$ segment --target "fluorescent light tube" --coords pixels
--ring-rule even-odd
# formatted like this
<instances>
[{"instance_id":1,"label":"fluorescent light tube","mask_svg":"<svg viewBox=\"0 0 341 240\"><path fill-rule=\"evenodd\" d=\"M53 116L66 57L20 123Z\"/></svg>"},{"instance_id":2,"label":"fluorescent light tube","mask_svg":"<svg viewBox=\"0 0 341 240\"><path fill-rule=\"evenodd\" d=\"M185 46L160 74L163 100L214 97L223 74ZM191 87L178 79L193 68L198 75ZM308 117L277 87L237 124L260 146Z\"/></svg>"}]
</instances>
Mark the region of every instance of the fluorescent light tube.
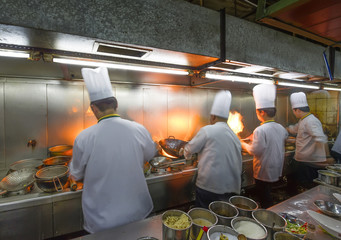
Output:
<instances>
[{"instance_id":1,"label":"fluorescent light tube","mask_svg":"<svg viewBox=\"0 0 341 240\"><path fill-rule=\"evenodd\" d=\"M108 68L117 69L129 70L136 71L152 72L159 73L164 73L180 75L188 75L188 72L183 70L178 70L150 67L136 66L132 65L128 65L112 63L99 62L84 60L79 60L63 58L53 58L53 62L60 63L75 65L87 66L94 67L98 67L103 66Z\"/></svg>"},{"instance_id":2,"label":"fluorescent light tube","mask_svg":"<svg viewBox=\"0 0 341 240\"><path fill-rule=\"evenodd\" d=\"M341 88L337 88L327 87L323 87L324 90L339 91L341 91Z\"/></svg>"},{"instance_id":3,"label":"fluorescent light tube","mask_svg":"<svg viewBox=\"0 0 341 240\"><path fill-rule=\"evenodd\" d=\"M20 52L4 51L0 51L0 56L10 57L21 58L27 58L25 59L29 58L30 54L28 53Z\"/></svg>"},{"instance_id":4,"label":"fluorescent light tube","mask_svg":"<svg viewBox=\"0 0 341 240\"><path fill-rule=\"evenodd\" d=\"M219 80L225 80L235 82L233 81L240 82L251 83L255 84L259 84L263 83L267 84L271 84L275 83L271 80L258 78L240 77L241 76L226 75L220 75L216 74L206 73L206 78L214 79Z\"/></svg>"},{"instance_id":5,"label":"fluorescent light tube","mask_svg":"<svg viewBox=\"0 0 341 240\"><path fill-rule=\"evenodd\" d=\"M278 82L278 85L284 86L295 87L304 88L313 89L317 89L321 88L319 86L304 84L293 83L283 82Z\"/></svg>"}]
</instances>

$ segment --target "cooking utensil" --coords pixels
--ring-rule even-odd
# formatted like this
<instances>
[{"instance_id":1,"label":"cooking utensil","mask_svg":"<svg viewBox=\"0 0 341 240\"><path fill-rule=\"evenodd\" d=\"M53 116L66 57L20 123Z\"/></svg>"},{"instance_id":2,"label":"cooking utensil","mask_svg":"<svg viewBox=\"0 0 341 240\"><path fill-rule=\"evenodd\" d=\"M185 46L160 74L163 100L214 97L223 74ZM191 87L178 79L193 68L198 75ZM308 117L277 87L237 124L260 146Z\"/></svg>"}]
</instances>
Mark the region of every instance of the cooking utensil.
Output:
<instances>
[{"instance_id":1,"label":"cooking utensil","mask_svg":"<svg viewBox=\"0 0 341 240\"><path fill-rule=\"evenodd\" d=\"M328 201L320 200L315 200L314 203L315 206L322 212L330 216L335 217L341 217L341 205L336 204Z\"/></svg>"},{"instance_id":2,"label":"cooking utensil","mask_svg":"<svg viewBox=\"0 0 341 240\"><path fill-rule=\"evenodd\" d=\"M32 159L25 159L17 161L11 164L9 167L10 172L17 171L26 168L36 169L40 169L43 165L42 159L34 158L30 158Z\"/></svg>"},{"instance_id":3,"label":"cooking utensil","mask_svg":"<svg viewBox=\"0 0 341 240\"><path fill-rule=\"evenodd\" d=\"M287 224L286 220L283 217L272 211L263 209L259 209L252 212L252 217L261 224L267 229L268 233L267 240L272 240L273 238L274 233L280 231L284 231Z\"/></svg>"},{"instance_id":4,"label":"cooking utensil","mask_svg":"<svg viewBox=\"0 0 341 240\"><path fill-rule=\"evenodd\" d=\"M163 139L159 141L159 144L164 151L168 154L175 157L182 157L184 156L180 154L180 149L184 147L187 143L188 142L176 139L175 138L174 136L170 136L166 139Z\"/></svg>"},{"instance_id":5,"label":"cooking utensil","mask_svg":"<svg viewBox=\"0 0 341 240\"><path fill-rule=\"evenodd\" d=\"M49 153L50 157L57 156L72 156L73 148L73 146L72 145L68 145L64 144L62 145L58 145L48 148Z\"/></svg>"},{"instance_id":6,"label":"cooking utensil","mask_svg":"<svg viewBox=\"0 0 341 240\"><path fill-rule=\"evenodd\" d=\"M74 180L72 176L69 177L70 188L72 191L76 191L78 186L77 187L77 182Z\"/></svg>"},{"instance_id":7,"label":"cooking utensil","mask_svg":"<svg viewBox=\"0 0 341 240\"><path fill-rule=\"evenodd\" d=\"M29 192L34 183L34 174L36 173L36 169L25 168L17 171L15 171L11 173L1 180L0 184L0 188L1 190L0 195L3 195L9 192L15 192L23 190L26 192Z\"/></svg>"},{"instance_id":8,"label":"cooking utensil","mask_svg":"<svg viewBox=\"0 0 341 240\"><path fill-rule=\"evenodd\" d=\"M49 192L62 191L64 188L64 186L67 182L69 175L69 169L67 166L61 165L55 165L57 166L52 166L43 168L37 171L35 175L36 182L38 187L45 192Z\"/></svg>"},{"instance_id":9,"label":"cooking utensil","mask_svg":"<svg viewBox=\"0 0 341 240\"><path fill-rule=\"evenodd\" d=\"M239 212L239 216L243 216L247 217L252 218L252 211L258 209L258 205L256 202L249 198L242 196L232 196L231 198L230 196L229 202L237 208Z\"/></svg>"},{"instance_id":10,"label":"cooking utensil","mask_svg":"<svg viewBox=\"0 0 341 240\"><path fill-rule=\"evenodd\" d=\"M63 165L67 166L70 162L71 160L71 156L54 156L56 157L51 157L43 160L43 164L46 166Z\"/></svg>"}]
</instances>

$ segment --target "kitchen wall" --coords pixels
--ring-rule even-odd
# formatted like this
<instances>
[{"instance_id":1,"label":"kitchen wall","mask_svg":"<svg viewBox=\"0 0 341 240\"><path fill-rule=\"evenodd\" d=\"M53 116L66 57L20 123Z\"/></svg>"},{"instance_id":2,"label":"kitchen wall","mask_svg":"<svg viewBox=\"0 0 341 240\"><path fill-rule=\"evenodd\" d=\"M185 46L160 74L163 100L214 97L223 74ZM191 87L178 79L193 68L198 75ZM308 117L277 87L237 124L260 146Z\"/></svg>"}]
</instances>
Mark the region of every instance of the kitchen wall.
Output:
<instances>
[{"instance_id":1,"label":"kitchen wall","mask_svg":"<svg viewBox=\"0 0 341 240\"><path fill-rule=\"evenodd\" d=\"M29 158L38 158L45 159L48 155L48 147L60 144L73 144L74 139L81 131L97 122L89 107L89 99L83 81L68 81L50 80L39 78L14 78L0 77L0 174L4 175L8 170L10 164L16 161ZM156 85L125 83L126 84L112 83L114 93L118 100L118 113L124 118L136 121L144 125L149 131L155 141L172 136L178 139L189 140L194 136L201 127L209 123L209 115L216 89L194 88L184 86ZM244 130L240 134L241 138L247 137L259 124L255 111L255 107L251 91L241 90L236 87L230 89L233 97L230 111L238 111L243 117ZM277 100L277 121L285 126L296 121L293 116L291 108L288 112L288 94L279 94ZM27 144L29 140L37 140L37 145L33 148ZM338 101L334 96L330 101ZM336 118L335 114L326 118Z\"/></svg>"}]
</instances>

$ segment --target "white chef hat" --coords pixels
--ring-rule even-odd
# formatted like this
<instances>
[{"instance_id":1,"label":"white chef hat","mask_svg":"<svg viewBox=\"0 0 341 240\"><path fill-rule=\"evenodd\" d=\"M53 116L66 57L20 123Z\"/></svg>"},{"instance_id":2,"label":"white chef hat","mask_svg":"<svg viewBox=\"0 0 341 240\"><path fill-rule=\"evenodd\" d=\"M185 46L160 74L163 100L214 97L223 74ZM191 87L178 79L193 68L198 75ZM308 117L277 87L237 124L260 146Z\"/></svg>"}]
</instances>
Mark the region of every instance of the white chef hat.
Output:
<instances>
[{"instance_id":1,"label":"white chef hat","mask_svg":"<svg viewBox=\"0 0 341 240\"><path fill-rule=\"evenodd\" d=\"M211 115L213 115L225 118L227 119L229 115L229 113L231 102L232 97L230 91L226 90L221 90L223 91L219 91L216 95L211 109Z\"/></svg>"},{"instance_id":2,"label":"white chef hat","mask_svg":"<svg viewBox=\"0 0 341 240\"><path fill-rule=\"evenodd\" d=\"M291 94L290 99L291 104L292 108L296 108L305 107L309 106L307 102L307 99L305 93L302 92L299 92Z\"/></svg>"},{"instance_id":3,"label":"white chef hat","mask_svg":"<svg viewBox=\"0 0 341 240\"><path fill-rule=\"evenodd\" d=\"M90 99L91 102L111 97L113 97L112 87L111 85L109 76L107 68L103 67L98 67L100 68L93 69L87 68L83 68L81 69L82 75L88 91Z\"/></svg>"},{"instance_id":4,"label":"white chef hat","mask_svg":"<svg viewBox=\"0 0 341 240\"><path fill-rule=\"evenodd\" d=\"M256 85L253 89L253 95L256 105L256 109L270 108L274 108L275 107L276 91L276 86L273 84L258 84L260 85Z\"/></svg>"}]
</instances>

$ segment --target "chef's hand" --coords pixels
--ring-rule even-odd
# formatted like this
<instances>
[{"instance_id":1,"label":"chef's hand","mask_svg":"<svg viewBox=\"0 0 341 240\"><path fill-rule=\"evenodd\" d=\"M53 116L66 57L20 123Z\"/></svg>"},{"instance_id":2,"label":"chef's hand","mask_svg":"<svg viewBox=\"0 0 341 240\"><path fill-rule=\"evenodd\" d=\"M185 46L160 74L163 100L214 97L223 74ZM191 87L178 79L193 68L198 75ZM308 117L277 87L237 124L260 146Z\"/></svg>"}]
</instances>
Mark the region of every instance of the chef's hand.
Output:
<instances>
[{"instance_id":1,"label":"chef's hand","mask_svg":"<svg viewBox=\"0 0 341 240\"><path fill-rule=\"evenodd\" d=\"M179 156L183 156L184 154L184 148L180 148L179 152Z\"/></svg>"}]
</instances>

